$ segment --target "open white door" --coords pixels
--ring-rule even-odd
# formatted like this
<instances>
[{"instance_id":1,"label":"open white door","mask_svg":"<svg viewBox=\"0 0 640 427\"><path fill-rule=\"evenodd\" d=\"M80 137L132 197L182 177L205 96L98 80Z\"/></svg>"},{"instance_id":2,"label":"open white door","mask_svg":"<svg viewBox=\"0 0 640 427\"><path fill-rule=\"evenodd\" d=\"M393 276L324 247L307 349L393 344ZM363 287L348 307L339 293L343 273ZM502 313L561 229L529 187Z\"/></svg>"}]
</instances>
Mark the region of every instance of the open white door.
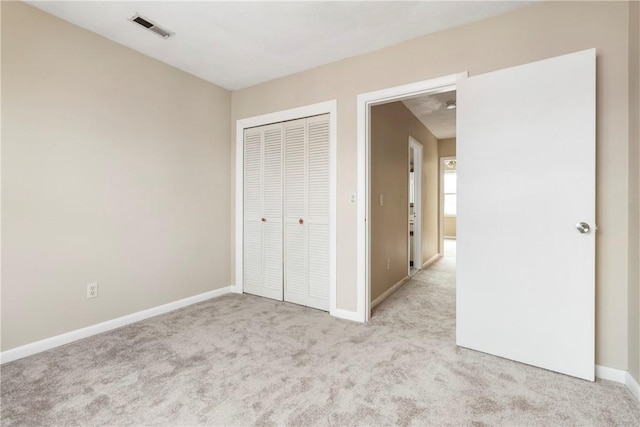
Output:
<instances>
[{"instance_id":1,"label":"open white door","mask_svg":"<svg viewBox=\"0 0 640 427\"><path fill-rule=\"evenodd\" d=\"M460 80L457 87L458 232L457 263L457 345L589 380L594 380L595 256L595 50L593 49Z\"/></svg>"}]
</instances>

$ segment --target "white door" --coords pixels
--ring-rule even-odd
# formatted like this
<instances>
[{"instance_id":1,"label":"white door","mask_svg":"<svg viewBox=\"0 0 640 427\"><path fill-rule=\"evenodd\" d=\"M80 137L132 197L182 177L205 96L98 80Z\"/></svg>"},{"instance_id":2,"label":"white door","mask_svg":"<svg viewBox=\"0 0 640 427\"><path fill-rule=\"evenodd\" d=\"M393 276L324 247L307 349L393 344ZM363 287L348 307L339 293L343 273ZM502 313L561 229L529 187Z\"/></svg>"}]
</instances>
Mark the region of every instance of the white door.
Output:
<instances>
[{"instance_id":1,"label":"white door","mask_svg":"<svg viewBox=\"0 0 640 427\"><path fill-rule=\"evenodd\" d=\"M284 300L298 304L306 305L307 275L307 259L306 255L307 247L304 219L306 215L307 196L306 191L306 148L307 142L306 119L284 122L284 183L285 187L284 196L284 250L285 254L284 263Z\"/></svg>"},{"instance_id":2,"label":"white door","mask_svg":"<svg viewBox=\"0 0 640 427\"><path fill-rule=\"evenodd\" d=\"M307 118L308 137L307 146L307 213L303 223L306 227L307 249L307 273L308 287L306 297L306 306L329 311L329 288L330 284L329 265L329 215L330 183L329 179L330 165L330 156L329 143L330 139L328 115Z\"/></svg>"},{"instance_id":3,"label":"white door","mask_svg":"<svg viewBox=\"0 0 640 427\"><path fill-rule=\"evenodd\" d=\"M589 380L594 380L595 256L595 50L592 49L469 78L459 82L457 88L458 231L457 242L457 344L462 346ZM579 232L577 224L584 222L591 228L589 232Z\"/></svg>"},{"instance_id":4,"label":"white door","mask_svg":"<svg viewBox=\"0 0 640 427\"><path fill-rule=\"evenodd\" d=\"M324 310L329 310L329 139L329 125L328 114L284 123L284 229L284 300L290 302Z\"/></svg>"},{"instance_id":5,"label":"white door","mask_svg":"<svg viewBox=\"0 0 640 427\"><path fill-rule=\"evenodd\" d=\"M412 160L414 173L409 175L411 175L409 186L409 201L413 205L413 209L409 208L410 254L410 261L413 261L413 268L417 270L421 270L423 265L422 254L422 174L423 152L423 147L421 143L411 136L409 136L409 156ZM408 275L411 275L411 266L409 266ZM409 166L411 169L411 160Z\"/></svg>"},{"instance_id":6,"label":"white door","mask_svg":"<svg viewBox=\"0 0 640 427\"><path fill-rule=\"evenodd\" d=\"M245 130L244 143L244 282L243 287L245 292L278 300L283 300L282 259L283 255L282 238L282 125L276 124Z\"/></svg>"}]
</instances>

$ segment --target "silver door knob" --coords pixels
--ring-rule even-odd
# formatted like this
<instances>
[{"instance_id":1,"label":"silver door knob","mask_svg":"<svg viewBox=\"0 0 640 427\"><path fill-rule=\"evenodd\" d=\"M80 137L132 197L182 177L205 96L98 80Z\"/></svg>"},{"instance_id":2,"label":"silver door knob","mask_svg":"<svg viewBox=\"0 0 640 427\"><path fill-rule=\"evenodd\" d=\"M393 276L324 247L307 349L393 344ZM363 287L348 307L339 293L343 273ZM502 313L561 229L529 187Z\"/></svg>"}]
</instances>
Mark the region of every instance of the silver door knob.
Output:
<instances>
[{"instance_id":1,"label":"silver door knob","mask_svg":"<svg viewBox=\"0 0 640 427\"><path fill-rule=\"evenodd\" d=\"M578 230L581 234L585 234L590 232L591 228L589 224L584 222L580 222L576 224L577 231Z\"/></svg>"}]
</instances>

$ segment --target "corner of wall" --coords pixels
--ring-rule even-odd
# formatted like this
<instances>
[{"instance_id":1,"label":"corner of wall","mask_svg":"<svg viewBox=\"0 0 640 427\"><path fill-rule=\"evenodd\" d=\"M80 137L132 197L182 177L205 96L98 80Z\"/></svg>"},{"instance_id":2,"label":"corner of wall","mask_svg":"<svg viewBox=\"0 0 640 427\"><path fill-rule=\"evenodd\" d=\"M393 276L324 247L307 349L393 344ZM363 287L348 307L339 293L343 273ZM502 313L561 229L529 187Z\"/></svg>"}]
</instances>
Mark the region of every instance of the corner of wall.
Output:
<instances>
[{"instance_id":1,"label":"corner of wall","mask_svg":"<svg viewBox=\"0 0 640 427\"><path fill-rule=\"evenodd\" d=\"M640 267L637 262L640 257L640 4L636 1L629 1L628 58L629 94L628 98L629 118L629 151L628 160L629 174L628 178L629 222L628 303L628 370L638 384L640 380Z\"/></svg>"}]
</instances>

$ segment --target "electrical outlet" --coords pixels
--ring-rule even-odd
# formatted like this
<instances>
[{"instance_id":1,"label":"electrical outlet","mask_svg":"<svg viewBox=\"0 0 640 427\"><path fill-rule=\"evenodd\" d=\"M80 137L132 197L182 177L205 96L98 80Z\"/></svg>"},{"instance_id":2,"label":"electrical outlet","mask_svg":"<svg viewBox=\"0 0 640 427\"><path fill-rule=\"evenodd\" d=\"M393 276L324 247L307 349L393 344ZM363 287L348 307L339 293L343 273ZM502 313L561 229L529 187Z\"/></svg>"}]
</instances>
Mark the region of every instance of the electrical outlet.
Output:
<instances>
[{"instance_id":1,"label":"electrical outlet","mask_svg":"<svg viewBox=\"0 0 640 427\"><path fill-rule=\"evenodd\" d=\"M87 292L87 299L94 298L98 297L98 284L99 283L95 282L93 283L89 283L86 288Z\"/></svg>"},{"instance_id":2,"label":"electrical outlet","mask_svg":"<svg viewBox=\"0 0 640 427\"><path fill-rule=\"evenodd\" d=\"M391 263L391 259L387 259L387 261L386 266L387 270L390 270Z\"/></svg>"},{"instance_id":3,"label":"electrical outlet","mask_svg":"<svg viewBox=\"0 0 640 427\"><path fill-rule=\"evenodd\" d=\"M350 196L350 204L352 205L356 205L356 194L354 193L353 192Z\"/></svg>"},{"instance_id":4,"label":"electrical outlet","mask_svg":"<svg viewBox=\"0 0 640 427\"><path fill-rule=\"evenodd\" d=\"M384 206L384 196L385 195L381 194L379 196L379 204L380 206Z\"/></svg>"}]
</instances>

